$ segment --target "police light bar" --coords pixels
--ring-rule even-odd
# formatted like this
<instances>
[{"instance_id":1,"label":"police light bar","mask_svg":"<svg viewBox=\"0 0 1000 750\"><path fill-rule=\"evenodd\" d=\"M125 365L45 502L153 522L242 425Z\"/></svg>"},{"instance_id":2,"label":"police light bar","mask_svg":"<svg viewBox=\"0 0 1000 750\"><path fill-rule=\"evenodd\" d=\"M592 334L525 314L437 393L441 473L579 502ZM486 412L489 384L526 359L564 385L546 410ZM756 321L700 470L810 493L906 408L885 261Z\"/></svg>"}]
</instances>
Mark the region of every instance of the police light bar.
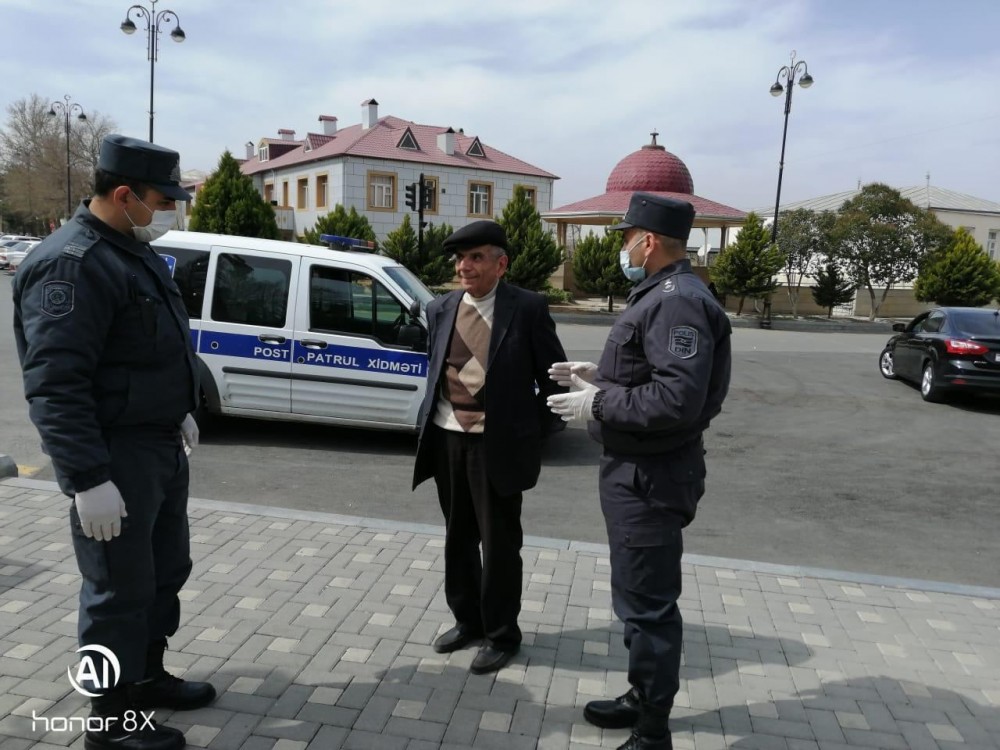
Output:
<instances>
[{"instance_id":1,"label":"police light bar","mask_svg":"<svg viewBox=\"0 0 1000 750\"><path fill-rule=\"evenodd\" d=\"M337 245L347 248L354 248L373 251L377 245L373 241L328 234L321 234L319 240L332 246Z\"/></svg>"}]
</instances>

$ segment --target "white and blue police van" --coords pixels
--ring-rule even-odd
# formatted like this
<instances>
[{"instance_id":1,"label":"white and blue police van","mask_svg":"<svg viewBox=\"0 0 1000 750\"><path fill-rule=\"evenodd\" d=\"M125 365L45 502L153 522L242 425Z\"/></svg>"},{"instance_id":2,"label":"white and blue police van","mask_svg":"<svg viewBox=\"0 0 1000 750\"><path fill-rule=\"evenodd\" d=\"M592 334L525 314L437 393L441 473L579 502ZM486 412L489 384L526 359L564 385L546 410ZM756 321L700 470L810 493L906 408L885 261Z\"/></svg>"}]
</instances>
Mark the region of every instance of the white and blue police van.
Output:
<instances>
[{"instance_id":1,"label":"white and blue police van","mask_svg":"<svg viewBox=\"0 0 1000 750\"><path fill-rule=\"evenodd\" d=\"M346 251L299 243L173 230L151 244L168 266L181 292L190 318L192 340L201 372L201 412L256 418L325 423L387 430L416 431L417 414L425 392L428 361L426 307L434 295L408 270L391 259L369 252Z\"/></svg>"}]
</instances>

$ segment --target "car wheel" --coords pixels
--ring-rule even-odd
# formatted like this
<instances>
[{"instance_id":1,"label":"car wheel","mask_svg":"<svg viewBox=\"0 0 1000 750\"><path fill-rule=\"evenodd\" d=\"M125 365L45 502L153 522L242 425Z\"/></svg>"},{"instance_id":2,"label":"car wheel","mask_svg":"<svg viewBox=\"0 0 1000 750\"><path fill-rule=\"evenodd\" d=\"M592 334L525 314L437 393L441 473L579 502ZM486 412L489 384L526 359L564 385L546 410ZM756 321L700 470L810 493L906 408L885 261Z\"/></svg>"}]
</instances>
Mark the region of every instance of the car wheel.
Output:
<instances>
[{"instance_id":1,"label":"car wheel","mask_svg":"<svg viewBox=\"0 0 1000 750\"><path fill-rule=\"evenodd\" d=\"M885 379L899 379L894 370L894 357L892 349L886 347L881 353L879 357L879 368L880 372Z\"/></svg>"},{"instance_id":2,"label":"car wheel","mask_svg":"<svg viewBox=\"0 0 1000 750\"><path fill-rule=\"evenodd\" d=\"M928 402L940 402L943 398L943 393L942 388L938 385L934 369L933 362L928 362L924 364L920 385L920 390L922 398Z\"/></svg>"}]
</instances>

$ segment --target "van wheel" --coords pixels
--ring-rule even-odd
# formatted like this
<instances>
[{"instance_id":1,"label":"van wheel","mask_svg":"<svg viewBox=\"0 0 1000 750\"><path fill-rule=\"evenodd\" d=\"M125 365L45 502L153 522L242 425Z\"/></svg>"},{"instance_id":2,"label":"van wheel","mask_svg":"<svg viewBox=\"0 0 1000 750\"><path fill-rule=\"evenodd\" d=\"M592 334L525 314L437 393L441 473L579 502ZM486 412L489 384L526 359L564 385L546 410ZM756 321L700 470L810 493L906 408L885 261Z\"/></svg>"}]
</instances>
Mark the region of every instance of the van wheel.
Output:
<instances>
[{"instance_id":1,"label":"van wheel","mask_svg":"<svg viewBox=\"0 0 1000 750\"><path fill-rule=\"evenodd\" d=\"M922 398L928 402L941 402L943 399L943 390L938 383L935 375L933 362L927 361L924 366L920 384L920 390Z\"/></svg>"}]
</instances>

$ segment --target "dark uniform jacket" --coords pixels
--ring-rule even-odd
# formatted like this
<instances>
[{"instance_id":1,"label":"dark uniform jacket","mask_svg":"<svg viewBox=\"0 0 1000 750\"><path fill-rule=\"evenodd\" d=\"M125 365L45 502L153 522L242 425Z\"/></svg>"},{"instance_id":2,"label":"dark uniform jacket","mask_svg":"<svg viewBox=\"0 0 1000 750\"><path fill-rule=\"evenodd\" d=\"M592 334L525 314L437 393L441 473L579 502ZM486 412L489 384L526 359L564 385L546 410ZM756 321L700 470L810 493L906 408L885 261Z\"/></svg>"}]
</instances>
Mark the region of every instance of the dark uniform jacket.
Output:
<instances>
[{"instance_id":1,"label":"dark uniform jacket","mask_svg":"<svg viewBox=\"0 0 1000 750\"><path fill-rule=\"evenodd\" d=\"M497 288L485 384L485 429L486 469L491 485L500 495L510 495L534 487L540 473L542 436L554 418L544 402L549 394L566 391L550 380L547 370L555 362L566 360L544 297L500 281ZM429 329L429 360L427 389L418 420L420 435L413 480L414 487L433 475L434 463L427 429L433 424L435 408L459 304L464 291L458 290L431 301L427 310Z\"/></svg>"},{"instance_id":2,"label":"dark uniform jacket","mask_svg":"<svg viewBox=\"0 0 1000 750\"><path fill-rule=\"evenodd\" d=\"M89 210L87 200L71 220L37 246L19 268L14 281L14 328L30 416L40 433L44 448L51 458L63 491L70 495L110 480L110 457L104 434L117 429L161 430L175 433L186 414L195 409L198 383L188 319L180 293L165 263L148 245L120 233L100 221Z\"/></svg>"},{"instance_id":3,"label":"dark uniform jacket","mask_svg":"<svg viewBox=\"0 0 1000 750\"><path fill-rule=\"evenodd\" d=\"M605 391L601 420L588 423L589 434L611 452L624 455L646 455L669 452L699 439L712 418L718 414L729 387L731 364L731 325L726 314L701 280L692 272L689 260L681 260L663 269L635 286L628 296L627 305L610 332L599 363L595 384Z\"/></svg>"}]
</instances>

